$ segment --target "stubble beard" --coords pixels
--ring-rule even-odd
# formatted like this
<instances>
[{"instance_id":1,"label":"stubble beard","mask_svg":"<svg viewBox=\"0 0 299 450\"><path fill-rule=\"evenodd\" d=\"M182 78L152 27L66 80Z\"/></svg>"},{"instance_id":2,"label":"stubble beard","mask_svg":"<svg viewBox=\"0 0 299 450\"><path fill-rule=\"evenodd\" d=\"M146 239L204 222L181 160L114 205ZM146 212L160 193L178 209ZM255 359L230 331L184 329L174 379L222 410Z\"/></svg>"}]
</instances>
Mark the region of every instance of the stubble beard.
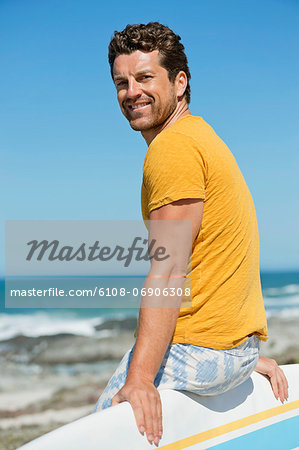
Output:
<instances>
[{"instance_id":1,"label":"stubble beard","mask_svg":"<svg viewBox=\"0 0 299 450\"><path fill-rule=\"evenodd\" d=\"M177 99L175 95L172 95L169 102L167 103L167 107L163 111L161 107L158 107L156 111L154 110L153 111L148 121L145 120L145 122L138 125L138 123L134 124L134 120L130 120L130 118L127 114L126 117L130 124L131 128L135 131L146 131L160 127L169 117L173 113L176 108L177 104ZM153 109L155 108L155 104L151 102L151 106ZM137 120L139 119L134 119Z\"/></svg>"}]
</instances>

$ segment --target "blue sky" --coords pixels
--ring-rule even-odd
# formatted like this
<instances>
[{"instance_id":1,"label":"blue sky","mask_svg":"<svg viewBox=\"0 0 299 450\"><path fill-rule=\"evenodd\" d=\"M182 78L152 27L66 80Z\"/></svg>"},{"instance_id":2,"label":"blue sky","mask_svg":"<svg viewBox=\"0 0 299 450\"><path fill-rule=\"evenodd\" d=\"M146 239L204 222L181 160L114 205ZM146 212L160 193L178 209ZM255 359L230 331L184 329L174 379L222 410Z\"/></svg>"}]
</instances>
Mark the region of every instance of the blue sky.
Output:
<instances>
[{"instance_id":1,"label":"blue sky","mask_svg":"<svg viewBox=\"0 0 299 450\"><path fill-rule=\"evenodd\" d=\"M0 99L1 203L0 218L1 228L0 251L4 254L4 221L9 219L140 219L140 189L146 145L139 133L132 131L119 111L107 61L107 46L114 30L122 30L126 24L159 20L181 35L188 56L191 72L191 112L206 119L228 145L235 156L253 195L259 224L262 269L299 269L299 208L298 193L299 141L298 82L299 2L295 0L237 0L157 1L132 3L116 1L103 3L95 0L0 0ZM3 274L4 259L2 255L0 270Z\"/></svg>"}]
</instances>

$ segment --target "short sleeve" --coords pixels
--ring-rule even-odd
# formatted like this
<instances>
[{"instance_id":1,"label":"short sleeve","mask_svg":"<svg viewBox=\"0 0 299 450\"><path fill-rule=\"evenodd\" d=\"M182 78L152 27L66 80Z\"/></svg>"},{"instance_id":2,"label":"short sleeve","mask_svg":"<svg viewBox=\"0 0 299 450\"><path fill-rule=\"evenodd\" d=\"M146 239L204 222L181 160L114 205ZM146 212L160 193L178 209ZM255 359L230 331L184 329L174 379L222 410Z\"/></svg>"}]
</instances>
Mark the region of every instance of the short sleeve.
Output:
<instances>
[{"instance_id":1,"label":"short sleeve","mask_svg":"<svg viewBox=\"0 0 299 450\"><path fill-rule=\"evenodd\" d=\"M146 190L147 206L149 212L162 206L181 199L190 198L196 198L205 199L205 189L207 177L207 165L200 147L194 139L181 133L173 132L163 134L159 136L153 141L149 148L144 162L143 173L144 186Z\"/></svg>"}]
</instances>

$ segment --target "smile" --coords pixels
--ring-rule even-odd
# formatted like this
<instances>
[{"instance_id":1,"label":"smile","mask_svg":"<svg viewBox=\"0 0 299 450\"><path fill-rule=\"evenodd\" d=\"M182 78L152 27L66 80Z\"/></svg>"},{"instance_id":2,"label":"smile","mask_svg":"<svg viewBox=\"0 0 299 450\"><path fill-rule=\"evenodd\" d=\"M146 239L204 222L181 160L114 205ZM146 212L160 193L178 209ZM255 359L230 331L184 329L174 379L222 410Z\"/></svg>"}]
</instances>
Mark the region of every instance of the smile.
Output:
<instances>
[{"instance_id":1,"label":"smile","mask_svg":"<svg viewBox=\"0 0 299 450\"><path fill-rule=\"evenodd\" d=\"M151 103L149 102L144 102L146 103L142 103L134 105L128 105L128 108L132 111L139 110L149 105Z\"/></svg>"}]
</instances>

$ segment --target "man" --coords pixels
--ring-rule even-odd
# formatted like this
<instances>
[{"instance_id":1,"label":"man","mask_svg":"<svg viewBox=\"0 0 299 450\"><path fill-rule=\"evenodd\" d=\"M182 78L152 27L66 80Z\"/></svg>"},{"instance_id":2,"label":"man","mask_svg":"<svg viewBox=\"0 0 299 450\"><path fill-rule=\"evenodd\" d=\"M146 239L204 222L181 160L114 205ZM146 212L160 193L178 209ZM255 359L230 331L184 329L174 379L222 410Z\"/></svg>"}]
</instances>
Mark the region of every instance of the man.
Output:
<instances>
[{"instance_id":1,"label":"man","mask_svg":"<svg viewBox=\"0 0 299 450\"><path fill-rule=\"evenodd\" d=\"M162 434L162 414L160 397L157 388L171 388L196 392L202 395L215 395L240 384L255 370L268 376L275 396L282 401L287 398L287 382L282 371L273 360L259 357L259 340L267 340L266 320L260 285L258 235L255 213L251 196L234 158L227 147L203 119L191 115L189 108L190 98L190 74L186 56L179 37L169 28L155 22L144 25L129 25L121 32L116 32L109 46L109 61L120 108L134 130L140 131L148 146L143 169L142 204L143 217L151 223L167 221L170 228L172 221L192 220L192 302L190 307L180 307L180 301L171 307L140 308L138 331L135 345L124 357L97 404L98 410L127 400L131 403L139 431L146 434L149 441L158 444ZM182 287L191 269L186 267L189 254L185 246L179 244L185 237L180 229L173 226L168 244L175 255L170 264L166 262L161 270L154 261L144 286L154 286L158 283L161 288ZM167 239L167 232L162 238Z\"/></svg>"}]
</instances>

